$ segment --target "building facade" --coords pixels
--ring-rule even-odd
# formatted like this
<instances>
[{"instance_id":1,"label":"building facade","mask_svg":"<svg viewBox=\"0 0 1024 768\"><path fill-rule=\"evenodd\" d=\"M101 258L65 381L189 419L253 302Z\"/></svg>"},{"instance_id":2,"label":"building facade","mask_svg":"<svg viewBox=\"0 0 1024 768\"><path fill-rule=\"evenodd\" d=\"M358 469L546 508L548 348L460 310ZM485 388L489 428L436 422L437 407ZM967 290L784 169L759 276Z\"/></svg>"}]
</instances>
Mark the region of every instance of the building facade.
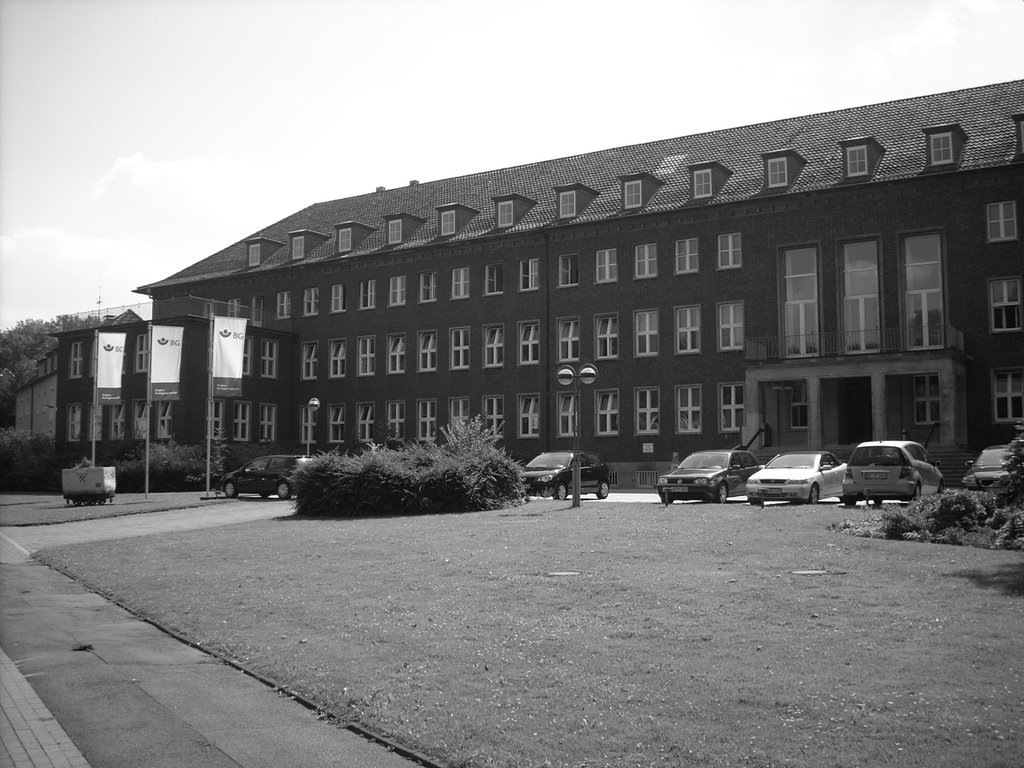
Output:
<instances>
[{"instance_id":1,"label":"building facade","mask_svg":"<svg viewBox=\"0 0 1024 768\"><path fill-rule=\"evenodd\" d=\"M213 404L216 425L229 440L290 442L326 450L386 439L433 440L441 426L479 414L517 457L570 446L577 418L583 447L599 452L616 470L620 487L639 484L690 450L750 443L754 449L827 448L845 456L860 440L906 437L931 445L974 449L1008 440L1024 411L1024 342L1020 293L1024 264L1018 221L1024 190L1024 80L606 150L314 204L165 279L139 288L153 299L153 321L186 326L183 399L152 415L154 435L191 443L204 440L209 314L248 317L243 397ZM86 439L87 377L82 367L91 339L71 333L62 335L57 432L71 441ZM102 439L125 439L143 416L145 353L132 347L146 337L144 324L129 325L124 408L104 415ZM597 367L597 380L574 394L555 380L561 365Z\"/></svg>"}]
</instances>

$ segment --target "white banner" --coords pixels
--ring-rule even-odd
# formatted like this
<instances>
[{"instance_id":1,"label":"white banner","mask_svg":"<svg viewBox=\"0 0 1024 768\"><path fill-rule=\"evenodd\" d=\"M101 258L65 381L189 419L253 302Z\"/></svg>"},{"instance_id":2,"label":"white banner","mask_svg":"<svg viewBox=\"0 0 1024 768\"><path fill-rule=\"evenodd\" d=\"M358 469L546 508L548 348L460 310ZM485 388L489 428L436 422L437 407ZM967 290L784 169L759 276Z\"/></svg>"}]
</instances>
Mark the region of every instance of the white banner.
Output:
<instances>
[{"instance_id":1,"label":"white banner","mask_svg":"<svg viewBox=\"0 0 1024 768\"><path fill-rule=\"evenodd\" d=\"M212 361L213 397L235 397L241 395L241 381L244 357L246 326L247 320L243 318L232 318L215 316L213 330L213 350Z\"/></svg>"},{"instance_id":2,"label":"white banner","mask_svg":"<svg viewBox=\"0 0 1024 768\"><path fill-rule=\"evenodd\" d=\"M124 352L126 333L99 332L97 336L98 349L97 354L97 378L96 383L100 404L112 404L121 401L121 383L123 371Z\"/></svg>"},{"instance_id":3,"label":"white banner","mask_svg":"<svg viewBox=\"0 0 1024 768\"><path fill-rule=\"evenodd\" d=\"M182 348L183 328L176 326L154 326L150 328L151 369L149 398L154 401L175 400L180 399L180 368Z\"/></svg>"}]
</instances>

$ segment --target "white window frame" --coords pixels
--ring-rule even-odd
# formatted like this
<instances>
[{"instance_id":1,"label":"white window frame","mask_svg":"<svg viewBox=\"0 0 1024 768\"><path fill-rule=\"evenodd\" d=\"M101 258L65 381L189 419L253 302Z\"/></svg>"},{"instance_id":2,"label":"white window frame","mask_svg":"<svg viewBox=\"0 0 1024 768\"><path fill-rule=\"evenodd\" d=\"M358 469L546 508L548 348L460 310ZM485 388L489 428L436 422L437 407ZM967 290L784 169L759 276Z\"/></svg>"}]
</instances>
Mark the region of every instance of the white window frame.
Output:
<instances>
[{"instance_id":1,"label":"white window frame","mask_svg":"<svg viewBox=\"0 0 1024 768\"><path fill-rule=\"evenodd\" d=\"M432 303L437 301L437 271L427 271L419 273L419 303Z\"/></svg>"},{"instance_id":2,"label":"white window frame","mask_svg":"<svg viewBox=\"0 0 1024 768\"><path fill-rule=\"evenodd\" d=\"M265 378L277 379L278 375L278 341L270 339L262 339L261 344L260 377Z\"/></svg>"},{"instance_id":3,"label":"white window frame","mask_svg":"<svg viewBox=\"0 0 1024 768\"><path fill-rule=\"evenodd\" d=\"M450 348L449 347L450 370L467 370L470 368L471 346L471 342L470 338L471 330L468 326L451 328L449 332Z\"/></svg>"},{"instance_id":4,"label":"white window frame","mask_svg":"<svg viewBox=\"0 0 1024 768\"><path fill-rule=\"evenodd\" d=\"M846 169L847 178L865 177L869 175L870 171L868 149L866 145L860 144L845 147Z\"/></svg>"},{"instance_id":5,"label":"white window frame","mask_svg":"<svg viewBox=\"0 0 1024 768\"><path fill-rule=\"evenodd\" d=\"M718 235L718 270L735 269L742 267L742 233L727 233Z\"/></svg>"},{"instance_id":6,"label":"white window frame","mask_svg":"<svg viewBox=\"0 0 1024 768\"><path fill-rule=\"evenodd\" d=\"M339 283L331 285L331 313L338 313L347 311L347 294L345 284Z\"/></svg>"},{"instance_id":7,"label":"white window frame","mask_svg":"<svg viewBox=\"0 0 1024 768\"><path fill-rule=\"evenodd\" d=\"M496 204L496 223L497 227L502 228L511 227L514 223L514 206L513 201L508 200L504 201L498 201Z\"/></svg>"},{"instance_id":8,"label":"white window frame","mask_svg":"<svg viewBox=\"0 0 1024 768\"><path fill-rule=\"evenodd\" d=\"M568 191L561 191L558 195L559 218L571 218L577 216L577 202L575 189Z\"/></svg>"},{"instance_id":9,"label":"white window frame","mask_svg":"<svg viewBox=\"0 0 1024 768\"><path fill-rule=\"evenodd\" d=\"M558 332L558 358L559 362L579 361L581 348L580 327L580 321L578 317L562 318L557 320Z\"/></svg>"},{"instance_id":10,"label":"white window frame","mask_svg":"<svg viewBox=\"0 0 1024 768\"><path fill-rule=\"evenodd\" d=\"M658 387L639 387L634 390L635 417L634 422L636 435L656 435L660 433L660 391Z\"/></svg>"},{"instance_id":11,"label":"white window frame","mask_svg":"<svg viewBox=\"0 0 1024 768\"><path fill-rule=\"evenodd\" d=\"M69 403L67 406L67 441L78 441L82 439L82 406L78 403Z\"/></svg>"},{"instance_id":12,"label":"white window frame","mask_svg":"<svg viewBox=\"0 0 1024 768\"><path fill-rule=\"evenodd\" d=\"M992 403L993 411L993 419L995 423L1015 423L1024 418L1024 368L1002 370L994 370L992 375L993 399Z\"/></svg>"},{"instance_id":13,"label":"white window frame","mask_svg":"<svg viewBox=\"0 0 1024 768\"><path fill-rule=\"evenodd\" d=\"M113 440L123 440L126 436L125 429L126 425L125 418L126 405L122 402L107 406L109 430L109 438Z\"/></svg>"},{"instance_id":14,"label":"white window frame","mask_svg":"<svg viewBox=\"0 0 1024 768\"><path fill-rule=\"evenodd\" d=\"M719 388L719 394L720 432L725 433L737 433L741 431L744 425L744 385L741 381L732 383L720 383ZM737 402L737 393L739 397Z\"/></svg>"},{"instance_id":15,"label":"white window frame","mask_svg":"<svg viewBox=\"0 0 1024 768\"><path fill-rule=\"evenodd\" d=\"M394 333L387 336L388 359L387 364L387 374L401 374L405 373L406 367L406 333Z\"/></svg>"},{"instance_id":16,"label":"white window frame","mask_svg":"<svg viewBox=\"0 0 1024 768\"><path fill-rule=\"evenodd\" d=\"M348 227L337 229L337 243L338 253L350 252L353 248L352 228Z\"/></svg>"},{"instance_id":17,"label":"white window frame","mask_svg":"<svg viewBox=\"0 0 1024 768\"><path fill-rule=\"evenodd\" d=\"M317 378L318 358L318 341L307 341L301 343L301 379L306 380L313 380Z\"/></svg>"},{"instance_id":18,"label":"white window frame","mask_svg":"<svg viewBox=\"0 0 1024 768\"><path fill-rule=\"evenodd\" d=\"M253 327L262 327L264 320L264 297L260 295L251 297L250 316Z\"/></svg>"},{"instance_id":19,"label":"white window frame","mask_svg":"<svg viewBox=\"0 0 1024 768\"><path fill-rule=\"evenodd\" d=\"M699 354L701 350L700 305L677 306L674 311L675 319L675 354Z\"/></svg>"},{"instance_id":20,"label":"white window frame","mask_svg":"<svg viewBox=\"0 0 1024 768\"><path fill-rule=\"evenodd\" d=\"M68 375L69 379L83 378L85 375L85 342L79 341L71 342L69 353L69 370Z\"/></svg>"},{"instance_id":21,"label":"white window frame","mask_svg":"<svg viewBox=\"0 0 1024 768\"><path fill-rule=\"evenodd\" d=\"M234 401L233 405L232 424L232 434L235 441L249 442L251 438L251 403L247 401Z\"/></svg>"},{"instance_id":22,"label":"white window frame","mask_svg":"<svg viewBox=\"0 0 1024 768\"><path fill-rule=\"evenodd\" d=\"M597 249L595 256L595 283L613 283L617 282L617 251L614 247L607 249Z\"/></svg>"},{"instance_id":23,"label":"white window frame","mask_svg":"<svg viewBox=\"0 0 1024 768\"><path fill-rule=\"evenodd\" d=\"M784 156L779 158L767 158L766 163L767 186L770 188L778 188L788 186L788 162Z\"/></svg>"},{"instance_id":24,"label":"white window frame","mask_svg":"<svg viewBox=\"0 0 1024 768\"><path fill-rule=\"evenodd\" d=\"M996 278L989 280L990 322L990 329L992 333L1018 332L1022 330L1022 301L1021 278L1017 277L1010 278Z\"/></svg>"},{"instance_id":25,"label":"white window frame","mask_svg":"<svg viewBox=\"0 0 1024 768\"><path fill-rule=\"evenodd\" d=\"M329 350L330 360L328 377L332 379L345 378L347 371L347 340L343 338L329 339Z\"/></svg>"},{"instance_id":26,"label":"white window frame","mask_svg":"<svg viewBox=\"0 0 1024 768\"><path fill-rule=\"evenodd\" d=\"M448 409L448 423L451 425L468 422L471 418L470 413L470 398L462 396L458 396L449 398Z\"/></svg>"},{"instance_id":27,"label":"white window frame","mask_svg":"<svg viewBox=\"0 0 1024 768\"><path fill-rule=\"evenodd\" d=\"M558 437L573 437L575 434L575 426L577 418L576 396L573 392L559 391L557 395L558 433Z\"/></svg>"},{"instance_id":28,"label":"white window frame","mask_svg":"<svg viewBox=\"0 0 1024 768\"><path fill-rule=\"evenodd\" d=\"M451 299L456 300L468 299L470 296L470 266L452 268Z\"/></svg>"},{"instance_id":29,"label":"white window frame","mask_svg":"<svg viewBox=\"0 0 1024 768\"><path fill-rule=\"evenodd\" d=\"M563 254L558 257L559 266L558 279L558 288L577 287L579 284L579 261L578 254Z\"/></svg>"},{"instance_id":30,"label":"white window frame","mask_svg":"<svg viewBox=\"0 0 1024 768\"><path fill-rule=\"evenodd\" d=\"M504 366L504 324L497 324L495 325L484 325L483 330L484 354L484 368L499 368Z\"/></svg>"},{"instance_id":31,"label":"white window frame","mask_svg":"<svg viewBox=\"0 0 1024 768\"><path fill-rule=\"evenodd\" d=\"M519 288L520 292L535 291L539 290L539 258L534 257L520 260L519 279Z\"/></svg>"},{"instance_id":32,"label":"white window frame","mask_svg":"<svg viewBox=\"0 0 1024 768\"><path fill-rule=\"evenodd\" d=\"M276 293L276 315L277 319L287 319L291 317L291 291L281 291Z\"/></svg>"},{"instance_id":33,"label":"white window frame","mask_svg":"<svg viewBox=\"0 0 1024 768\"><path fill-rule=\"evenodd\" d=\"M518 322L518 365L540 365L540 324L538 320Z\"/></svg>"},{"instance_id":34,"label":"white window frame","mask_svg":"<svg viewBox=\"0 0 1024 768\"><path fill-rule=\"evenodd\" d=\"M403 400L393 400L386 403L386 420L388 437L395 439L401 440L405 438L406 412L406 402Z\"/></svg>"},{"instance_id":35,"label":"white window frame","mask_svg":"<svg viewBox=\"0 0 1024 768\"><path fill-rule=\"evenodd\" d=\"M159 439L169 439L173 437L172 424L173 426L173 401L157 401L157 424L156 437Z\"/></svg>"},{"instance_id":36,"label":"white window frame","mask_svg":"<svg viewBox=\"0 0 1024 768\"><path fill-rule=\"evenodd\" d=\"M304 250L305 240L304 235L293 235L291 241L291 260L298 260L304 258Z\"/></svg>"},{"instance_id":37,"label":"white window frame","mask_svg":"<svg viewBox=\"0 0 1024 768\"><path fill-rule=\"evenodd\" d=\"M371 278L360 281L360 299L359 310L371 310L376 308L376 279Z\"/></svg>"},{"instance_id":38,"label":"white window frame","mask_svg":"<svg viewBox=\"0 0 1024 768\"><path fill-rule=\"evenodd\" d=\"M693 197L696 199L708 198L712 197L714 193L712 169L698 169L693 172Z\"/></svg>"},{"instance_id":39,"label":"white window frame","mask_svg":"<svg viewBox=\"0 0 1024 768\"><path fill-rule=\"evenodd\" d=\"M417 401L417 439L426 442L433 442L436 440L437 428L437 403L436 399L425 399Z\"/></svg>"},{"instance_id":40,"label":"white window frame","mask_svg":"<svg viewBox=\"0 0 1024 768\"><path fill-rule=\"evenodd\" d=\"M698 384L676 385L676 423L675 430L676 434L702 434L702 386Z\"/></svg>"},{"instance_id":41,"label":"white window frame","mask_svg":"<svg viewBox=\"0 0 1024 768\"><path fill-rule=\"evenodd\" d=\"M328 409L329 420L328 429L328 442L332 444L344 443L346 412L346 407L344 403L338 404L329 404Z\"/></svg>"},{"instance_id":42,"label":"white window frame","mask_svg":"<svg viewBox=\"0 0 1024 768\"><path fill-rule=\"evenodd\" d=\"M643 184L641 180L628 180L623 183L623 205L624 209L640 209L643 205Z\"/></svg>"},{"instance_id":43,"label":"white window frame","mask_svg":"<svg viewBox=\"0 0 1024 768\"><path fill-rule=\"evenodd\" d=\"M357 404L357 431L358 439L363 442L369 442L373 440L374 432L375 410L375 404L372 402L362 402Z\"/></svg>"},{"instance_id":44,"label":"white window frame","mask_svg":"<svg viewBox=\"0 0 1024 768\"><path fill-rule=\"evenodd\" d=\"M600 360L617 359L619 355L619 326L617 313L610 313L595 316L595 357Z\"/></svg>"},{"instance_id":45,"label":"white window frame","mask_svg":"<svg viewBox=\"0 0 1024 768\"><path fill-rule=\"evenodd\" d=\"M305 446L312 445L315 441L315 434L316 430L318 409L304 404L300 409L300 442Z\"/></svg>"},{"instance_id":46,"label":"white window frame","mask_svg":"<svg viewBox=\"0 0 1024 768\"><path fill-rule=\"evenodd\" d=\"M260 245L257 243L252 243L248 245L248 267L255 267L260 265Z\"/></svg>"},{"instance_id":47,"label":"white window frame","mask_svg":"<svg viewBox=\"0 0 1024 768\"><path fill-rule=\"evenodd\" d=\"M503 293L503 264L498 263L496 264L489 264L485 265L485 276L484 295L488 296L499 295Z\"/></svg>"},{"instance_id":48,"label":"white window frame","mask_svg":"<svg viewBox=\"0 0 1024 768\"><path fill-rule=\"evenodd\" d=\"M388 245L400 244L402 241L402 219L393 219L388 222Z\"/></svg>"},{"instance_id":49,"label":"white window frame","mask_svg":"<svg viewBox=\"0 0 1024 768\"><path fill-rule=\"evenodd\" d=\"M659 311L655 309L634 310L633 318L634 322L634 357L653 357L658 355L659 349Z\"/></svg>"},{"instance_id":50,"label":"white window frame","mask_svg":"<svg viewBox=\"0 0 1024 768\"><path fill-rule=\"evenodd\" d=\"M675 274L690 274L697 273L699 268L699 238L684 238L675 241Z\"/></svg>"},{"instance_id":51,"label":"white window frame","mask_svg":"<svg viewBox=\"0 0 1024 768\"><path fill-rule=\"evenodd\" d=\"M525 439L540 438L540 396L534 392L529 394L519 394L518 399L518 437Z\"/></svg>"},{"instance_id":52,"label":"white window frame","mask_svg":"<svg viewBox=\"0 0 1024 768\"><path fill-rule=\"evenodd\" d=\"M304 289L303 302L303 316L316 316L319 312L319 287L309 287Z\"/></svg>"},{"instance_id":53,"label":"white window frame","mask_svg":"<svg viewBox=\"0 0 1024 768\"><path fill-rule=\"evenodd\" d=\"M440 232L441 236L449 236L455 234L456 230L456 212L453 210L445 210L440 212Z\"/></svg>"},{"instance_id":54,"label":"white window frame","mask_svg":"<svg viewBox=\"0 0 1024 768\"><path fill-rule=\"evenodd\" d=\"M912 383L913 393L914 423L918 426L933 425L941 419L941 391L938 373L930 372L914 375Z\"/></svg>"},{"instance_id":55,"label":"white window frame","mask_svg":"<svg viewBox=\"0 0 1024 768\"><path fill-rule=\"evenodd\" d=\"M497 437L503 436L504 430L504 395L485 395L483 398L483 416L484 422L491 434Z\"/></svg>"},{"instance_id":56,"label":"white window frame","mask_svg":"<svg viewBox=\"0 0 1024 768\"><path fill-rule=\"evenodd\" d=\"M357 376L362 377L369 377L375 375L376 354L375 349L376 336L372 335L358 337L357 342Z\"/></svg>"},{"instance_id":57,"label":"white window frame","mask_svg":"<svg viewBox=\"0 0 1024 768\"><path fill-rule=\"evenodd\" d=\"M955 163L955 148L952 132L942 132L930 134L928 138L929 144L930 164L934 166L939 165L947 165Z\"/></svg>"},{"instance_id":58,"label":"white window frame","mask_svg":"<svg viewBox=\"0 0 1024 768\"><path fill-rule=\"evenodd\" d=\"M437 344L437 330L425 330L418 332L417 341L417 350L418 366L417 370L420 372L435 372L437 368L438 345Z\"/></svg>"},{"instance_id":59,"label":"white window frame","mask_svg":"<svg viewBox=\"0 0 1024 768\"><path fill-rule=\"evenodd\" d=\"M259 442L272 442L276 441L277 412L278 406L273 403L261 403L259 410Z\"/></svg>"},{"instance_id":60,"label":"white window frame","mask_svg":"<svg viewBox=\"0 0 1024 768\"><path fill-rule=\"evenodd\" d=\"M987 242L1001 242L1018 240L1018 233L1016 211L1016 201L1004 201L987 204L986 208L987 228Z\"/></svg>"},{"instance_id":61,"label":"white window frame","mask_svg":"<svg viewBox=\"0 0 1024 768\"><path fill-rule=\"evenodd\" d=\"M389 277L389 295L388 302L389 306L404 306L406 303L406 275L396 275Z\"/></svg>"},{"instance_id":62,"label":"white window frame","mask_svg":"<svg viewBox=\"0 0 1024 768\"><path fill-rule=\"evenodd\" d=\"M722 302L717 305L718 329L718 351L729 351L742 350L744 346L744 303L740 301L732 301L730 302Z\"/></svg>"},{"instance_id":63,"label":"white window frame","mask_svg":"<svg viewBox=\"0 0 1024 768\"><path fill-rule=\"evenodd\" d=\"M656 278L658 273L657 266L657 243L646 243L634 246L634 279L647 279Z\"/></svg>"},{"instance_id":64,"label":"white window frame","mask_svg":"<svg viewBox=\"0 0 1024 768\"><path fill-rule=\"evenodd\" d=\"M596 390L595 395L595 434L599 437L618 436L620 427L620 417L619 392L616 388L606 390Z\"/></svg>"},{"instance_id":65,"label":"white window frame","mask_svg":"<svg viewBox=\"0 0 1024 768\"><path fill-rule=\"evenodd\" d=\"M134 368L136 373L143 373L149 371L150 355L150 332L136 335L136 346L134 360Z\"/></svg>"}]
</instances>

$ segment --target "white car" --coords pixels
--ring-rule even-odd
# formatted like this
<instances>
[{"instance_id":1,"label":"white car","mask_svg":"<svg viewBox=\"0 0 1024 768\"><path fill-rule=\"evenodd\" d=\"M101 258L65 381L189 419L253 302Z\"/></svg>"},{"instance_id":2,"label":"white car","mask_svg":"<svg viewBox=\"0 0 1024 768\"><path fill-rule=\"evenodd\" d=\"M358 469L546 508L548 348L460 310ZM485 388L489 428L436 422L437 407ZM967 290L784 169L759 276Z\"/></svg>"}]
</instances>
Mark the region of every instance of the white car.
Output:
<instances>
[{"instance_id":1,"label":"white car","mask_svg":"<svg viewBox=\"0 0 1024 768\"><path fill-rule=\"evenodd\" d=\"M747 481L747 498L750 505L763 505L764 501L775 500L813 504L817 503L820 498L837 497L842 494L843 480L848 466L831 453L826 451L800 451L777 455Z\"/></svg>"}]
</instances>

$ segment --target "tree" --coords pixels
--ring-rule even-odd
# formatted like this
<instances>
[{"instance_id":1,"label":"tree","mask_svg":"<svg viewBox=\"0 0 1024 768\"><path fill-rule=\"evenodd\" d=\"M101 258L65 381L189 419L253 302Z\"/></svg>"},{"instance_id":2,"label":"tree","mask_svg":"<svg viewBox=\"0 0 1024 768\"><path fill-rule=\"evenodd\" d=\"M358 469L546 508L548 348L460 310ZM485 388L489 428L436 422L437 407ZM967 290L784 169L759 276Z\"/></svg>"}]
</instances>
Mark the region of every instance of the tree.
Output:
<instances>
[{"instance_id":1,"label":"tree","mask_svg":"<svg viewBox=\"0 0 1024 768\"><path fill-rule=\"evenodd\" d=\"M13 427L15 423L16 392L36 375L36 363L56 347L57 341L51 334L63 331L88 327L95 322L95 318L85 318L75 315L60 315L50 320L31 319L18 321L15 326L0 332L0 427Z\"/></svg>"},{"instance_id":2,"label":"tree","mask_svg":"<svg viewBox=\"0 0 1024 768\"><path fill-rule=\"evenodd\" d=\"M1008 502L1011 504L1024 502L1024 420L1015 424L1016 435L1009 445L1009 454L1005 462L1005 466L1009 474L1009 481Z\"/></svg>"}]
</instances>

